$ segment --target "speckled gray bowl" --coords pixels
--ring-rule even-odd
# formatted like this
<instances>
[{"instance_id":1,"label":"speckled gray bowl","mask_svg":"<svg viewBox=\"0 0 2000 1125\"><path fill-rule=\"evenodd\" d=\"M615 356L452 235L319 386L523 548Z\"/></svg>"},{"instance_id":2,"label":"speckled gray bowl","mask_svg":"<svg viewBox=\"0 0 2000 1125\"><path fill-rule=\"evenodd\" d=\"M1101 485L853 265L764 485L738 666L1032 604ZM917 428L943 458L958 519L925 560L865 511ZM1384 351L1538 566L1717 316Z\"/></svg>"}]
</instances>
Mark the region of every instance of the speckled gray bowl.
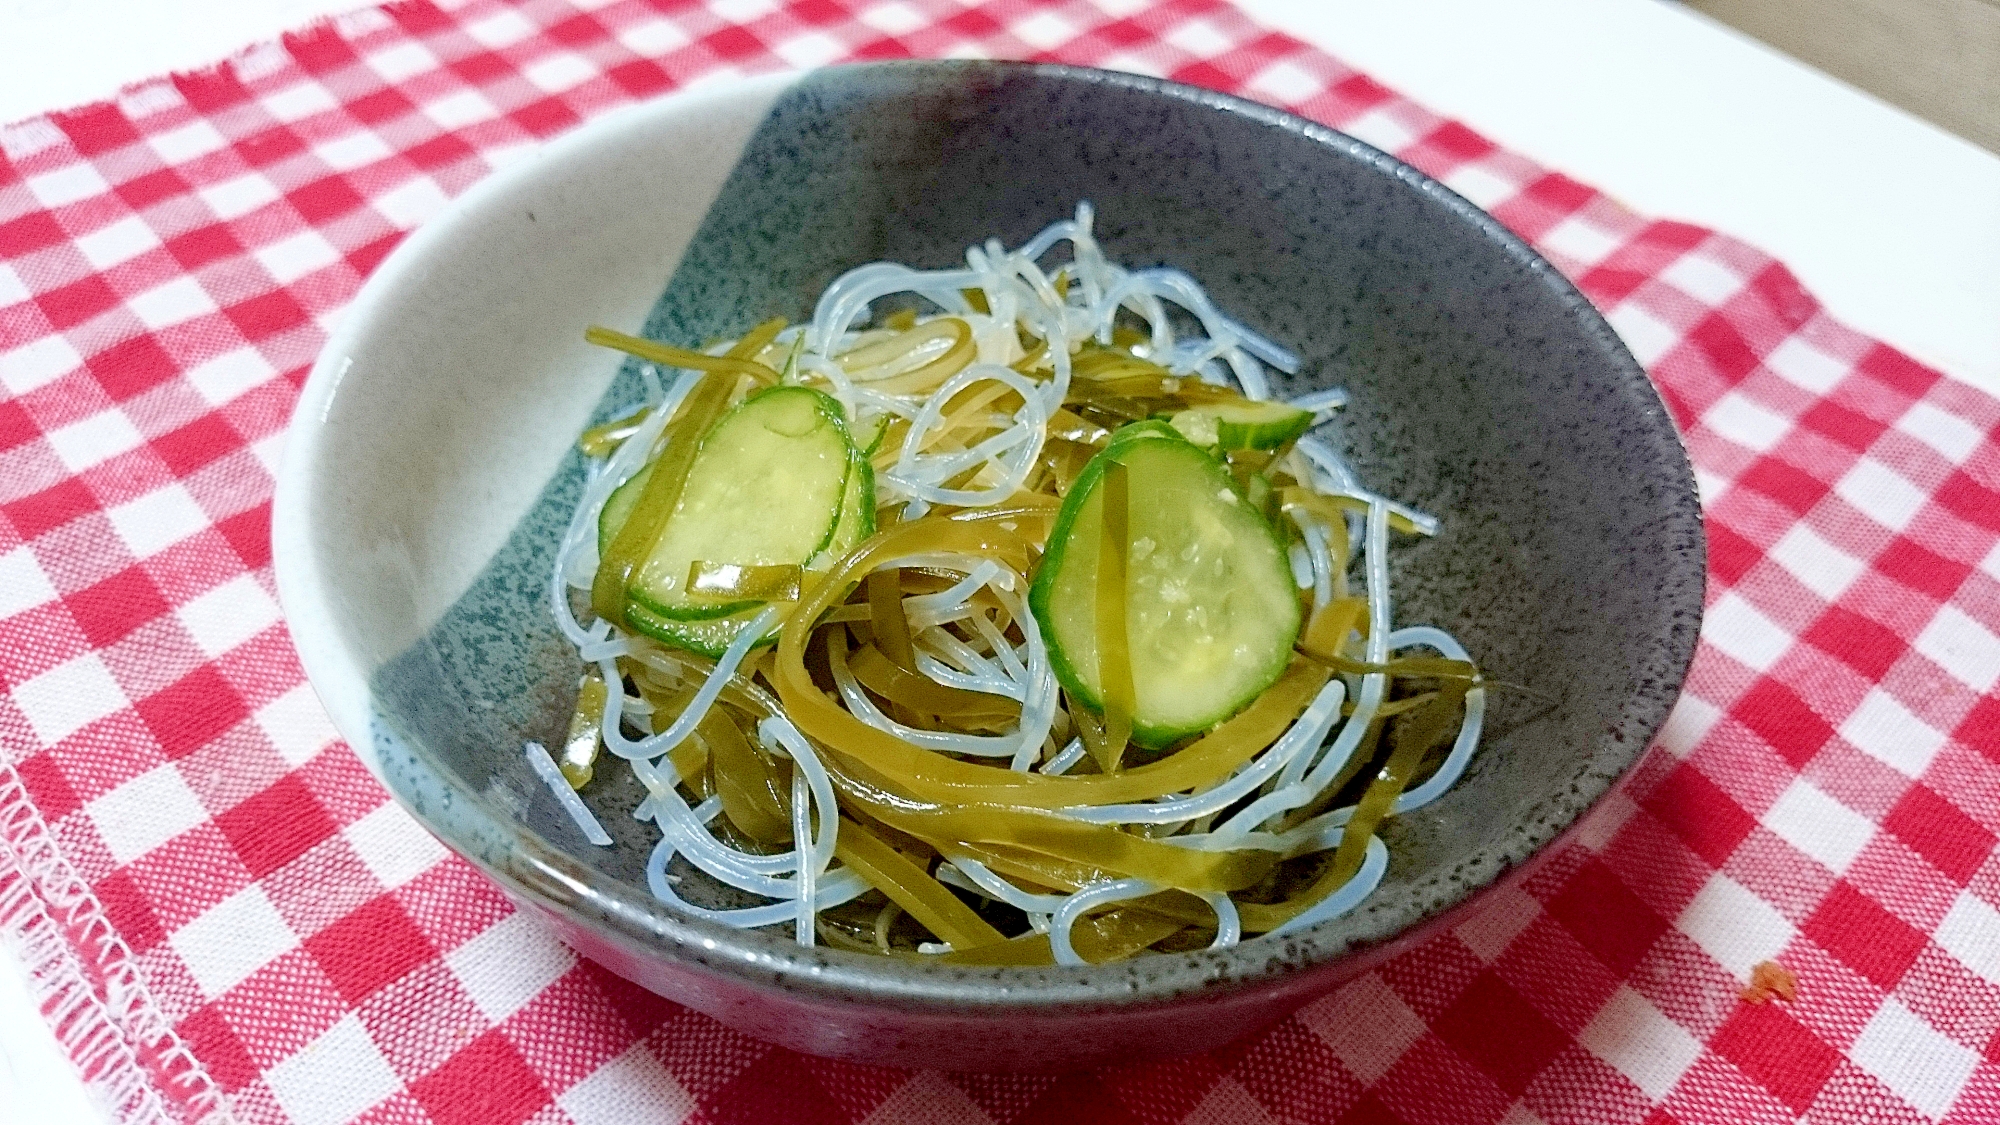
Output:
<instances>
[{"instance_id":1,"label":"speckled gray bowl","mask_svg":"<svg viewBox=\"0 0 2000 1125\"><path fill-rule=\"evenodd\" d=\"M1660 399L1609 327L1561 276L1494 221L1420 173L1352 139L1260 106L1147 78L1053 67L954 62L886 64L764 79L642 105L594 124L489 178L404 244L379 268L329 344L303 393L278 491L274 531L279 589L310 678L350 743L420 821L584 951L637 982L749 1032L805 1051L879 1063L977 1069L1050 1068L1205 1049L1266 1024L1421 935L1566 830L1645 748L1673 702L1698 633L1704 542L1689 467ZM653 830L630 819L636 785L611 770L588 794L617 846L588 846L522 761L522 739L559 740L577 671L544 606L551 556L582 481L573 435L638 398L637 376L579 339L593 321L689 343L737 332L774 313L801 318L834 275L872 258L943 267L989 235L1017 243L1082 200L1096 203L1100 241L1116 261L1184 267L1230 312L1306 357L1288 392L1339 383L1353 394L1335 432L1364 481L1443 517L1442 535L1394 551L1398 621L1452 629L1490 672L1559 701L1499 693L1483 748L1454 792L1388 827L1391 867L1379 892L1354 913L1305 932L1212 953L1156 955L1113 966L1036 970L955 968L802 949L784 937L685 920L649 897L641 875Z\"/></svg>"}]
</instances>

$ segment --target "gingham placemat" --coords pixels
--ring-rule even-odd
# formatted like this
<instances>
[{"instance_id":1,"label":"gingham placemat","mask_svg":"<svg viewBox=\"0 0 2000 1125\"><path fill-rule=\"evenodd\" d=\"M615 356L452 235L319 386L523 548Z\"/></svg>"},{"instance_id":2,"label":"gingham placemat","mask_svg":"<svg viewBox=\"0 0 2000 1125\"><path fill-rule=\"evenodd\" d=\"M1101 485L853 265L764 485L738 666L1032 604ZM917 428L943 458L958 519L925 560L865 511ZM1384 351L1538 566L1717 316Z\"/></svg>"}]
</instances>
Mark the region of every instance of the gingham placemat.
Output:
<instances>
[{"instance_id":1,"label":"gingham placemat","mask_svg":"<svg viewBox=\"0 0 2000 1125\"><path fill-rule=\"evenodd\" d=\"M0 937L32 967L49 1020L119 1121L613 1125L671 1121L1355 1123L1990 1122L2000 1118L2000 697L2000 404L1830 320L1779 263L1708 230L1642 219L1211 0L710 0L478 0L367 12L251 51L215 72L151 82L110 103L0 129ZM1650 369L1687 435L1707 509L1713 573L1704 639L1682 702L1654 750L1563 853L1448 934L1356 981L1267 1034L1207 1057L1056 1078L943 1076L828 1063L760 1045L575 959L400 813L337 740L304 681L273 600L268 533L272 473L291 404L332 320L397 238L495 165L619 104L745 73L902 54L1028 56L1163 74L1288 107L1410 159L1529 237L1597 301ZM1748 1004L1738 989L1768 959L1798 974L1796 1000Z\"/></svg>"}]
</instances>

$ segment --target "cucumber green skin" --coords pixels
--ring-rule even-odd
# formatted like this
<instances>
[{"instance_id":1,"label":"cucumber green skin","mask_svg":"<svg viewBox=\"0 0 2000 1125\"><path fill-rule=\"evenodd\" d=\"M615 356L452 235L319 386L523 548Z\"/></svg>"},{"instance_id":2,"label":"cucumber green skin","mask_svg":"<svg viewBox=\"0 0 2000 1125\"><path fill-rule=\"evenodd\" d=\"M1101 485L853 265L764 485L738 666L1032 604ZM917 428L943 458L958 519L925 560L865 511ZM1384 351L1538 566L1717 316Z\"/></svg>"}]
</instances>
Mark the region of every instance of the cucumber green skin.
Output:
<instances>
[{"instance_id":1,"label":"cucumber green skin","mask_svg":"<svg viewBox=\"0 0 2000 1125\"><path fill-rule=\"evenodd\" d=\"M877 514L876 478L869 453L857 451L855 459L856 476L851 479L851 486L858 489L857 509L858 515L852 541L841 551L842 555L875 534L878 529Z\"/></svg>"},{"instance_id":2,"label":"cucumber green skin","mask_svg":"<svg viewBox=\"0 0 2000 1125\"><path fill-rule=\"evenodd\" d=\"M632 630L672 646L718 659L761 608L761 603L745 603L752 608L732 616L694 620L670 618L654 613L641 603L627 602L626 623ZM775 628L753 647L763 647L775 642L779 631Z\"/></svg>"},{"instance_id":3,"label":"cucumber green skin","mask_svg":"<svg viewBox=\"0 0 2000 1125\"><path fill-rule=\"evenodd\" d=\"M1056 632L1059 609L1052 602L1075 524L1111 461L1120 460L1140 442L1172 441L1209 462L1216 487L1234 490L1232 481L1223 466L1164 422L1142 421L1119 429L1106 447L1090 461L1069 492L1051 532L1048 547L1029 593L1029 603L1045 639L1055 675L1072 698L1100 711L1103 702L1070 659ZM1300 625L1293 580L1281 535L1251 508L1245 511L1265 531L1272 546L1273 580L1285 596L1279 603L1291 610L1279 644L1274 644L1269 662L1253 680L1254 690L1245 690L1225 707L1198 722L1175 725L1149 721L1145 715L1134 715L1133 741L1149 749L1161 749L1191 735L1205 731L1247 705L1277 680L1289 663ZM1145 675L1142 668L1134 667L1135 678Z\"/></svg>"},{"instance_id":4,"label":"cucumber green skin","mask_svg":"<svg viewBox=\"0 0 2000 1125\"><path fill-rule=\"evenodd\" d=\"M629 603L637 605L660 617L691 622L713 620L733 615L762 604L751 600L710 603L692 603L676 606L666 606L635 587L629 587L627 594Z\"/></svg>"},{"instance_id":5,"label":"cucumber green skin","mask_svg":"<svg viewBox=\"0 0 2000 1125\"><path fill-rule=\"evenodd\" d=\"M671 604L636 583L627 591L628 601L643 607L657 618L686 621L708 621L733 616L758 607L762 603L752 600L713 603L689 601ZM855 454L852 440L845 425L844 414L838 402L815 390L796 386L778 386L764 389L750 396L716 421L702 439L704 444L747 409L773 395L810 395L820 416L835 427L848 451L850 478ZM808 558L824 550L833 542L844 503L846 487L843 487L843 504L836 504L828 519L826 530ZM600 551L608 539L603 533L603 526L611 521L613 502L634 482L629 482L607 499L605 514L600 529ZM616 515L621 525L636 497L636 491ZM636 483L651 471L649 467L632 478Z\"/></svg>"},{"instance_id":6,"label":"cucumber green skin","mask_svg":"<svg viewBox=\"0 0 2000 1125\"><path fill-rule=\"evenodd\" d=\"M1225 452L1244 450L1275 450L1298 438L1312 428L1314 413L1274 402L1244 402L1191 407L1174 417L1201 416L1213 421L1216 435L1215 446ZM1263 420L1246 420L1227 416L1233 412L1262 412L1271 416ZM1177 426L1175 431L1192 440L1200 441Z\"/></svg>"},{"instance_id":7,"label":"cucumber green skin","mask_svg":"<svg viewBox=\"0 0 2000 1125\"><path fill-rule=\"evenodd\" d=\"M1247 449L1268 450L1278 449L1295 440L1311 428L1315 416L1309 411L1286 408L1291 412L1276 420L1261 422L1245 422L1219 417L1217 427L1220 446L1224 451Z\"/></svg>"},{"instance_id":8,"label":"cucumber green skin","mask_svg":"<svg viewBox=\"0 0 2000 1125\"><path fill-rule=\"evenodd\" d=\"M1149 438L1166 438L1185 442L1186 438L1165 419L1157 417L1130 423L1116 430L1106 448L1100 455L1116 445ZM1078 485L1087 477L1094 467L1101 476L1102 469L1093 461L1079 477ZM1073 484L1072 493L1077 490Z\"/></svg>"},{"instance_id":9,"label":"cucumber green skin","mask_svg":"<svg viewBox=\"0 0 2000 1125\"><path fill-rule=\"evenodd\" d=\"M848 473L838 516L830 539L821 557L836 562L876 531L875 478L870 456L850 443Z\"/></svg>"},{"instance_id":10,"label":"cucumber green skin","mask_svg":"<svg viewBox=\"0 0 2000 1125\"><path fill-rule=\"evenodd\" d=\"M628 601L664 618L687 621L705 621L726 617L762 604L751 600L728 602L704 603L692 603L676 606L667 606L635 587L628 587Z\"/></svg>"}]
</instances>

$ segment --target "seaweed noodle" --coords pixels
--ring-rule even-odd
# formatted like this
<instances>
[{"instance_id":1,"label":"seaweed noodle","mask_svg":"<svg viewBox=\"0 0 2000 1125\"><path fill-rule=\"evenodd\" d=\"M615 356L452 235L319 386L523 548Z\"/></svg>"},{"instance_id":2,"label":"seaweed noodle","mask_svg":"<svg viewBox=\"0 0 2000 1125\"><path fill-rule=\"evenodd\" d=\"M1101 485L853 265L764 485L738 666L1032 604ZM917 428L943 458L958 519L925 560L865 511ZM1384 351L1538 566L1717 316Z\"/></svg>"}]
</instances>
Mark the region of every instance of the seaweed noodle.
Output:
<instances>
[{"instance_id":1,"label":"seaweed noodle","mask_svg":"<svg viewBox=\"0 0 2000 1125\"><path fill-rule=\"evenodd\" d=\"M1076 964L1235 942L1332 918L1363 901L1387 868L1382 823L1436 798L1461 775L1478 742L1486 688L1463 648L1437 628L1392 629L1389 535L1434 535L1436 519L1366 491L1323 439L1308 435L1285 449L1230 454L1232 476L1286 537L1306 619L1291 666L1237 714L1161 753L1132 746L1133 672L1125 639L1126 478L1121 464L1106 477L1096 622L1105 704L1097 711L1062 694L1026 595L1063 494L1115 427L1196 404L1269 396L1269 368L1295 373L1297 357L1221 313L1191 278L1174 270L1128 270L1104 259L1087 204L1012 251L995 241L968 250L964 269L923 271L892 263L865 264L833 282L806 324L771 320L700 352L593 327L588 338L658 365L649 402L583 436L581 449L601 462L563 542L550 587L552 609L583 660L577 710L551 778L584 789L601 747L629 761L649 794L634 814L662 832L646 870L655 895L694 916L741 927L788 926L801 943L968 964ZM822 569L696 562L687 586L702 597L761 600L766 607L718 660L666 647L623 627L626 585L672 511L700 436L734 400L780 382L814 385L840 400L877 470L877 533ZM717 910L685 900L668 868L687 864L765 904ZM632 514L598 557L597 516L613 487L649 472ZM1344 398L1321 390L1293 401L1325 418Z\"/></svg>"}]
</instances>

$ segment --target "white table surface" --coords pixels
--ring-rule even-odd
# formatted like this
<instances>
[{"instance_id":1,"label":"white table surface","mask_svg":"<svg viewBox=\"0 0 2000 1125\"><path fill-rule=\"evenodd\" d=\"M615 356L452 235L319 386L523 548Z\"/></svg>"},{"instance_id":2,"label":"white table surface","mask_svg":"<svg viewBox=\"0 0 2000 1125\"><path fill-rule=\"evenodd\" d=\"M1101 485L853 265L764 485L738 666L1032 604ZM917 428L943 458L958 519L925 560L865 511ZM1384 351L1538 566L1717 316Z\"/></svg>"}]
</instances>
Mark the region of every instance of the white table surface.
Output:
<instances>
[{"instance_id":1,"label":"white table surface","mask_svg":"<svg viewBox=\"0 0 2000 1125\"><path fill-rule=\"evenodd\" d=\"M1693 13L1659 0L1280 0L1236 0L1252 17L1307 40L1509 148L1608 192L1642 213L1714 227L1755 244L1788 264L1839 318L1951 374L2000 394L2000 159ZM358 6L349 0L0 0L0 122L104 97L124 84L172 70L197 67L319 16ZM0 965L0 1123L89 1121L83 1090L32 1006L12 963Z\"/></svg>"}]
</instances>

